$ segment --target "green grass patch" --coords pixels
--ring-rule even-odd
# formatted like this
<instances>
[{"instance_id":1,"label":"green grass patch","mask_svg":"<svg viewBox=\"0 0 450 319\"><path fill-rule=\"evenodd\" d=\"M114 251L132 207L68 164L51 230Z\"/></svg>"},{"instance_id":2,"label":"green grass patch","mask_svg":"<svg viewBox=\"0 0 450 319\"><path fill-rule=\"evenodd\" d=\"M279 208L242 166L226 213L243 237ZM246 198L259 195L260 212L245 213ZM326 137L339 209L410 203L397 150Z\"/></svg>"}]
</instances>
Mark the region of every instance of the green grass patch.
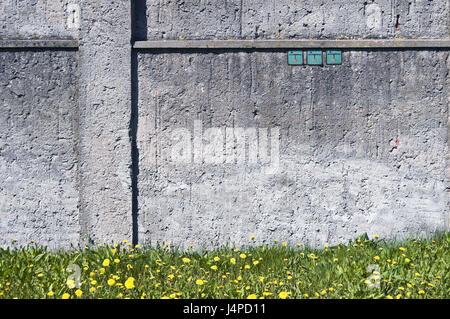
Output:
<instances>
[{"instance_id":1,"label":"green grass patch","mask_svg":"<svg viewBox=\"0 0 450 319\"><path fill-rule=\"evenodd\" d=\"M388 242L378 238L370 239L363 236L347 244L317 249L282 243L275 243L271 245L256 245L251 239L247 248L240 250L230 247L207 251L178 250L166 246L152 247L133 247L127 243L86 247L78 251L52 251L32 244L22 247L0 249L0 298L208 298L381 298L450 298L450 259L449 255L450 233L445 233L429 239L405 240L401 242Z\"/></svg>"}]
</instances>

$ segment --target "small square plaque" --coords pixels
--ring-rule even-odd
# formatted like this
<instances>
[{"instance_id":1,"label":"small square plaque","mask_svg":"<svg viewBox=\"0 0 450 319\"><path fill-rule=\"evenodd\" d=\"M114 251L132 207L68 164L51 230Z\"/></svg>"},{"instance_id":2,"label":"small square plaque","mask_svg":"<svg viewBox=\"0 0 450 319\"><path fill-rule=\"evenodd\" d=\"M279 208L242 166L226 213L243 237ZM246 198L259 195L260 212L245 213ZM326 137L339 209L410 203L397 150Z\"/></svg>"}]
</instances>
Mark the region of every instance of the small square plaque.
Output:
<instances>
[{"instance_id":1,"label":"small square plaque","mask_svg":"<svg viewBox=\"0 0 450 319\"><path fill-rule=\"evenodd\" d=\"M322 51L316 50L308 50L307 53L307 64L310 65L323 65L323 62Z\"/></svg>"},{"instance_id":2,"label":"small square plaque","mask_svg":"<svg viewBox=\"0 0 450 319\"><path fill-rule=\"evenodd\" d=\"M303 51L288 51L288 64L291 65L303 65L304 63L303 55Z\"/></svg>"},{"instance_id":3,"label":"small square plaque","mask_svg":"<svg viewBox=\"0 0 450 319\"><path fill-rule=\"evenodd\" d=\"M327 53L327 57L326 60L328 65L338 65L342 64L342 52L339 50L327 50L326 55Z\"/></svg>"}]
</instances>

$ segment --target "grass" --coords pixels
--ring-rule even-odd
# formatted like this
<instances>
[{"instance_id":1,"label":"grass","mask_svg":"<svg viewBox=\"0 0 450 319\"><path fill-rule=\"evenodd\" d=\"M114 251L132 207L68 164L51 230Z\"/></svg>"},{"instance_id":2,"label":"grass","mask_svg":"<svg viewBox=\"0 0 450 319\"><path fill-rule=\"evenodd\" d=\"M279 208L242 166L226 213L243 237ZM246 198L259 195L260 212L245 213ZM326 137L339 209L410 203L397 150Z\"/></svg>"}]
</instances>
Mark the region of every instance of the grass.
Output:
<instances>
[{"instance_id":1,"label":"grass","mask_svg":"<svg viewBox=\"0 0 450 319\"><path fill-rule=\"evenodd\" d=\"M10 249L0 249L0 298L200 298L387 298L399 299L410 298L450 298L450 232L427 239L406 240L401 242L390 242L379 238L369 239L363 236L347 244L317 249L283 243L275 243L271 245L257 245L252 237L247 248L240 250L228 247L210 251L182 251L164 246L155 248L133 247L127 243L86 247L79 251L51 252L34 244Z\"/></svg>"}]
</instances>

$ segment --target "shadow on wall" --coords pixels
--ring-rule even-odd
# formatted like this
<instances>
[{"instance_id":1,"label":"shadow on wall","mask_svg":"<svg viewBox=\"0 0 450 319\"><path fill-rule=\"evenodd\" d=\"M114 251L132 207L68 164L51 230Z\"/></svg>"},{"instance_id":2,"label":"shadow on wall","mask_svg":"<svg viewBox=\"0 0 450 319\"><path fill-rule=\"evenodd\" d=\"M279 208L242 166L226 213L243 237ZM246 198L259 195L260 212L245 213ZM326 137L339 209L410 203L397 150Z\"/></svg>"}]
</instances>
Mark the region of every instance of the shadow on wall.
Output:
<instances>
[{"instance_id":1,"label":"shadow on wall","mask_svg":"<svg viewBox=\"0 0 450 319\"><path fill-rule=\"evenodd\" d=\"M143 41L147 40L147 13L146 15L147 7L147 0L133 0L131 8L132 12L133 21L132 22L132 41Z\"/></svg>"},{"instance_id":2,"label":"shadow on wall","mask_svg":"<svg viewBox=\"0 0 450 319\"><path fill-rule=\"evenodd\" d=\"M132 240L133 244L137 244L139 242L138 233L138 210L139 204L138 200L139 196L138 182L139 170L139 151L136 144L138 123L138 102L139 98L138 71L138 66L137 53L132 50L131 59L131 80L132 85L131 89L132 95L131 105L132 103L130 130L132 145L132 226ZM131 8L132 24L132 41L143 41L147 40L147 16L146 12L147 8L147 0L133 0Z\"/></svg>"}]
</instances>

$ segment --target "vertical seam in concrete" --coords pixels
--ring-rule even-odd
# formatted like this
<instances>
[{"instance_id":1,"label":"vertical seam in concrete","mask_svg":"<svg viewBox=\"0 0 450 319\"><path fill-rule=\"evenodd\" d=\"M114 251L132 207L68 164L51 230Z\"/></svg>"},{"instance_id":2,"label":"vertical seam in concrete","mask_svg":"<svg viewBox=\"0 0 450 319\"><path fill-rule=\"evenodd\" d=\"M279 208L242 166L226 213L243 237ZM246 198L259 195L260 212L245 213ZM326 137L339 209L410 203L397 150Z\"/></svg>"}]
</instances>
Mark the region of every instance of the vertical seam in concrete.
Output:
<instances>
[{"instance_id":1,"label":"vertical seam in concrete","mask_svg":"<svg viewBox=\"0 0 450 319\"><path fill-rule=\"evenodd\" d=\"M132 241L135 246L138 242L139 238L138 237L138 193L139 157L139 151L137 145L138 114L138 69L137 54L133 49L131 52L131 108L130 131L131 149L132 168L131 169L132 204Z\"/></svg>"},{"instance_id":2,"label":"vertical seam in concrete","mask_svg":"<svg viewBox=\"0 0 450 319\"><path fill-rule=\"evenodd\" d=\"M138 199L139 191L138 186L139 164L139 151L137 145L138 115L138 100L139 96L138 77L138 64L137 53L135 49L133 49L133 44L138 34L138 29L137 20L139 19L138 14L143 14L138 12L138 9L143 9L142 5L146 6L146 1L138 0L133 0L131 3L131 54L130 58L131 70L131 111L130 126L131 156L132 165L130 173L131 174L132 200L132 241L133 245L138 244L139 240L138 218L139 210L139 204ZM138 8L136 2L140 1L140 6Z\"/></svg>"}]
</instances>

